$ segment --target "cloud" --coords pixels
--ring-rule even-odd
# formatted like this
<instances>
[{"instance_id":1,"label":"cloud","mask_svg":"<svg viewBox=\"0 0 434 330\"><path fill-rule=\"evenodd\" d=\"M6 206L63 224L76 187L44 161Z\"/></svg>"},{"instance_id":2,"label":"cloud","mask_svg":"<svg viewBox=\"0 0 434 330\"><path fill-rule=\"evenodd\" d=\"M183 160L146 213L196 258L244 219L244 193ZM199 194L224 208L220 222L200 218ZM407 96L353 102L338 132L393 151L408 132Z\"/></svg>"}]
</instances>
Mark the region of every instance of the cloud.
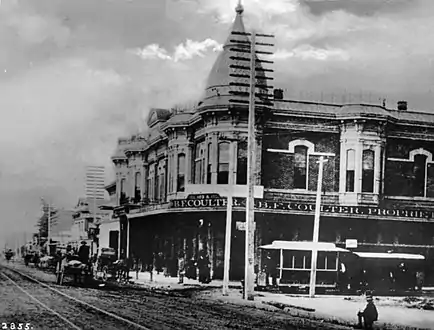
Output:
<instances>
[{"instance_id":1,"label":"cloud","mask_svg":"<svg viewBox=\"0 0 434 330\"><path fill-rule=\"evenodd\" d=\"M185 43L182 43L176 46L171 56L168 51L157 44L152 44L148 45L143 48L134 50L133 53L139 56L143 59L155 59L170 60L175 62L192 59L194 57L205 57L205 52L210 49L215 52L222 49L222 45L216 41L208 38L200 42L187 39Z\"/></svg>"}]
</instances>

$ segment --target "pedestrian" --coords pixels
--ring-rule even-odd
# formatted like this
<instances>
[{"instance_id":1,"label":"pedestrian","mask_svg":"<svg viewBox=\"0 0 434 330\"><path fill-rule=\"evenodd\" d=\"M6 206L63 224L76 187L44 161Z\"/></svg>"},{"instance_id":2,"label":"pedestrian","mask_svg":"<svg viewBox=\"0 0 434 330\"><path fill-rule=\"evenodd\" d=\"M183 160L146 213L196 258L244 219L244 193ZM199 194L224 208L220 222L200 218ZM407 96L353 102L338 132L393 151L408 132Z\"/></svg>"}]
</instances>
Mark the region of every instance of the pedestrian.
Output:
<instances>
[{"instance_id":1,"label":"pedestrian","mask_svg":"<svg viewBox=\"0 0 434 330\"><path fill-rule=\"evenodd\" d=\"M373 301L373 297L370 295L366 296L367 304L364 310L358 312L358 316L359 326L360 328L369 329L373 329L373 323L378 320L378 312L376 307ZM363 319L363 323L362 325L362 321Z\"/></svg>"},{"instance_id":2,"label":"pedestrian","mask_svg":"<svg viewBox=\"0 0 434 330\"><path fill-rule=\"evenodd\" d=\"M277 287L277 263L276 258L273 258L273 255L271 251L267 252L266 260L267 280L267 285L269 285L270 284L269 279L271 276L271 284L273 287Z\"/></svg>"},{"instance_id":3,"label":"pedestrian","mask_svg":"<svg viewBox=\"0 0 434 330\"><path fill-rule=\"evenodd\" d=\"M198 258L197 266L199 270L199 282L202 283L209 283L211 282L210 275L210 263L208 258L205 252L203 250L199 255L199 260Z\"/></svg>"},{"instance_id":4,"label":"pedestrian","mask_svg":"<svg viewBox=\"0 0 434 330\"><path fill-rule=\"evenodd\" d=\"M185 267L185 258L184 253L181 249L178 254L178 284L182 284L184 283Z\"/></svg>"},{"instance_id":5,"label":"pedestrian","mask_svg":"<svg viewBox=\"0 0 434 330\"><path fill-rule=\"evenodd\" d=\"M89 261L90 248L87 244L86 241L82 241L78 253L79 261L86 265L90 262Z\"/></svg>"}]
</instances>

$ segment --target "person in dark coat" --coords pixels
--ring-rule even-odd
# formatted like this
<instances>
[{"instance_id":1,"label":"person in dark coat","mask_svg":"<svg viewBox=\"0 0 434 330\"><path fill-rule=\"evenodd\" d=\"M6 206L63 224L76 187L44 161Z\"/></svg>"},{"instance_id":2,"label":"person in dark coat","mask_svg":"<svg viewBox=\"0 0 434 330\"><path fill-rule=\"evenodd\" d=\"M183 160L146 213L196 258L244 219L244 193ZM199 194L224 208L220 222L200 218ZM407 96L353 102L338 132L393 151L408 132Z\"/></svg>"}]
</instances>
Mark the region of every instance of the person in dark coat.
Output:
<instances>
[{"instance_id":1,"label":"person in dark coat","mask_svg":"<svg viewBox=\"0 0 434 330\"><path fill-rule=\"evenodd\" d=\"M373 298L372 296L367 296L367 304L364 310L359 312L358 315L359 321L359 325L361 328L368 329L373 329L373 323L378 320L378 312L376 306L374 305ZM362 323L362 322L362 318L364 322L364 327Z\"/></svg>"},{"instance_id":2,"label":"person in dark coat","mask_svg":"<svg viewBox=\"0 0 434 330\"><path fill-rule=\"evenodd\" d=\"M273 287L277 287L277 262L275 256L269 251L268 250L265 262L266 271L267 275L267 285L269 285L270 284L269 279L271 276L271 284Z\"/></svg>"},{"instance_id":3,"label":"person in dark coat","mask_svg":"<svg viewBox=\"0 0 434 330\"><path fill-rule=\"evenodd\" d=\"M89 262L90 248L85 241L82 241L78 253L79 260L84 264L88 264Z\"/></svg>"},{"instance_id":4,"label":"person in dark coat","mask_svg":"<svg viewBox=\"0 0 434 330\"><path fill-rule=\"evenodd\" d=\"M202 283L209 283L211 282L210 273L210 262L205 252L201 252L197 262L197 266L199 270L199 282Z\"/></svg>"}]
</instances>

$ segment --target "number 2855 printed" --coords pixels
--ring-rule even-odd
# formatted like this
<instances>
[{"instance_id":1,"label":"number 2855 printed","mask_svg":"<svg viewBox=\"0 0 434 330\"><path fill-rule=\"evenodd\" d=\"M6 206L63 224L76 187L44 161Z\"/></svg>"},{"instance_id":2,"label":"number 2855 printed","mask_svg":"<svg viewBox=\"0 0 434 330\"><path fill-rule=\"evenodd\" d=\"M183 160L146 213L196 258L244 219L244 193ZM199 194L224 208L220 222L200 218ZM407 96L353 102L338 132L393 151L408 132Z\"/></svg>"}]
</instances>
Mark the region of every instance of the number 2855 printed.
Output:
<instances>
[{"instance_id":1,"label":"number 2855 printed","mask_svg":"<svg viewBox=\"0 0 434 330\"><path fill-rule=\"evenodd\" d=\"M9 322L11 323L2 322L1 325L1 329L4 330L32 330L33 328L33 326L29 323L17 323Z\"/></svg>"}]
</instances>

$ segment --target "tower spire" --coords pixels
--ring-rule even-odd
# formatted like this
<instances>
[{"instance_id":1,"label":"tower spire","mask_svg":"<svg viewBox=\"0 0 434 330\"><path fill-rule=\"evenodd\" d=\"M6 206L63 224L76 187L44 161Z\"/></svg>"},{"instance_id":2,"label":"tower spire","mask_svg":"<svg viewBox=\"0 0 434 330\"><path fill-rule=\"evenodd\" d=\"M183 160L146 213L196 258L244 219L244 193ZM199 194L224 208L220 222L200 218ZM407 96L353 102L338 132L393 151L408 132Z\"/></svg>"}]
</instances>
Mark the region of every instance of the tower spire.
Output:
<instances>
[{"instance_id":1,"label":"tower spire","mask_svg":"<svg viewBox=\"0 0 434 330\"><path fill-rule=\"evenodd\" d=\"M238 0L238 3L235 9L236 13L239 15L240 15L244 12L244 8L242 4L242 1L240 0Z\"/></svg>"}]
</instances>

